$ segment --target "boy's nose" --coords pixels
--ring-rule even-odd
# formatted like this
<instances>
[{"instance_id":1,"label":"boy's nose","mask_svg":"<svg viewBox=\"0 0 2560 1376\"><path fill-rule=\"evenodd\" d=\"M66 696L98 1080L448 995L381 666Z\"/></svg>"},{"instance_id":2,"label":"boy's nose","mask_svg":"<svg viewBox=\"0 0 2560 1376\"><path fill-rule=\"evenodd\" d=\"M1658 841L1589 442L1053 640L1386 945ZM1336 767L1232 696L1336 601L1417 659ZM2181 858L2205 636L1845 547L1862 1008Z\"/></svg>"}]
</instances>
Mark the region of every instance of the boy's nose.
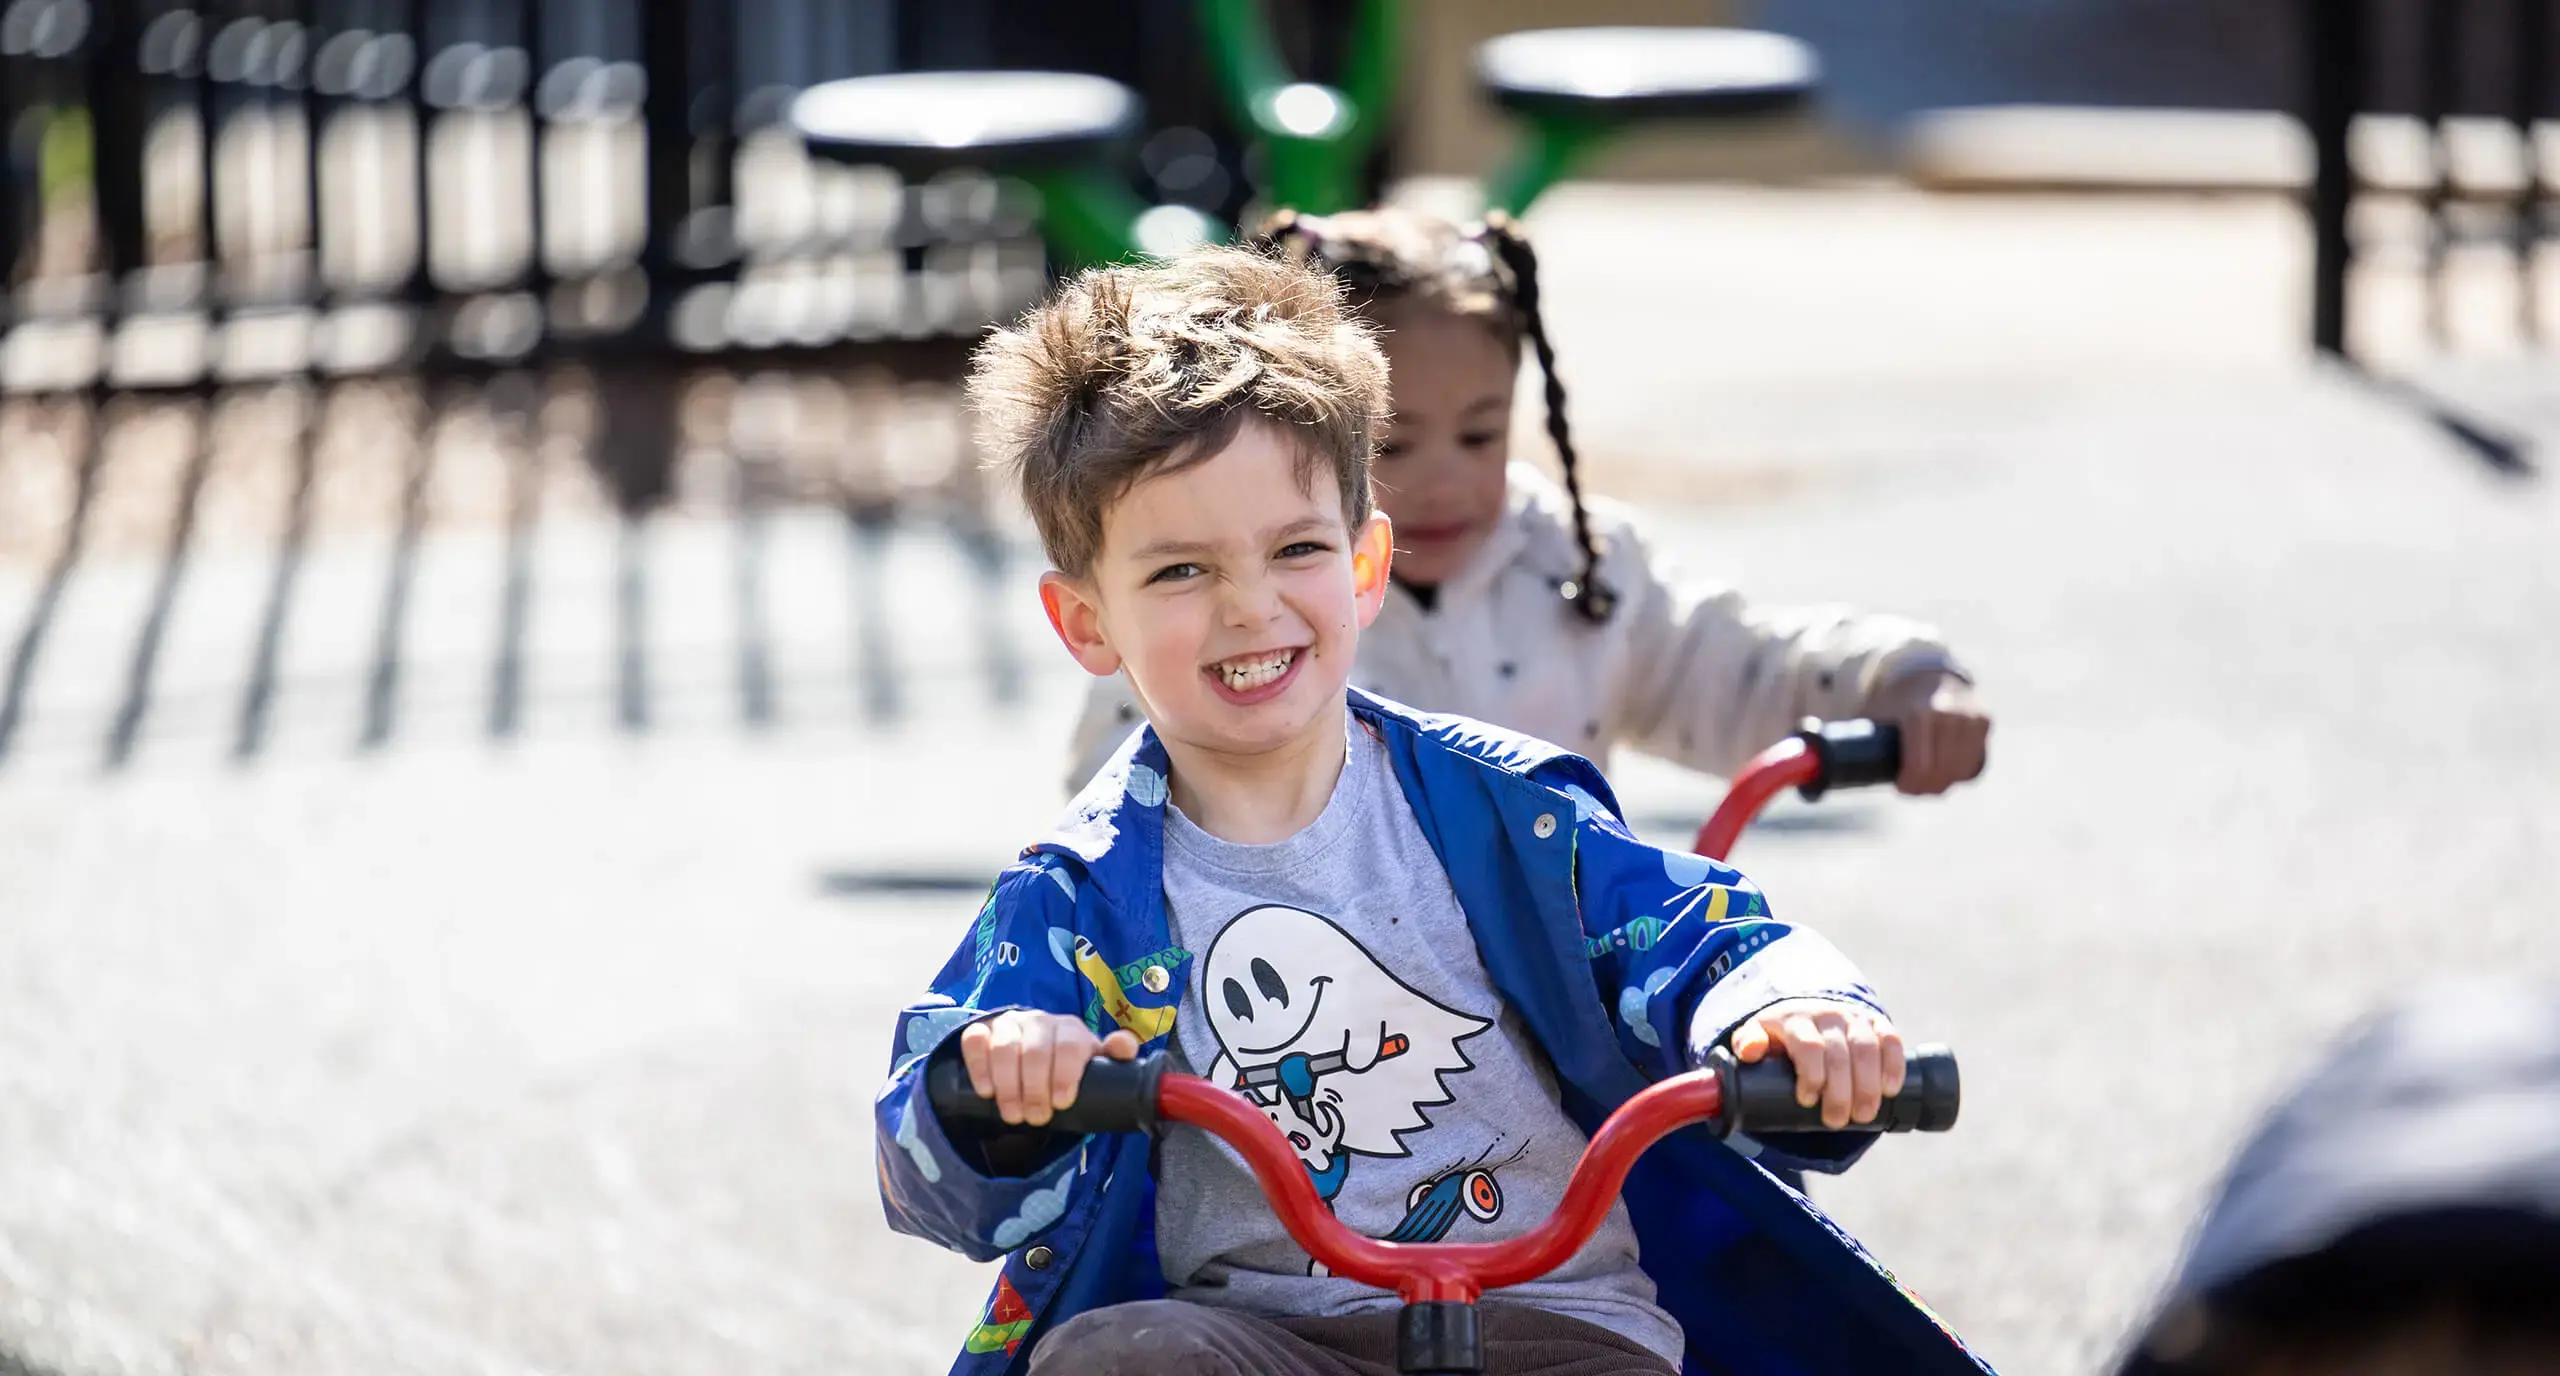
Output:
<instances>
[{"instance_id":1,"label":"boy's nose","mask_svg":"<svg viewBox=\"0 0 2560 1376\"><path fill-rule=\"evenodd\" d=\"M1229 625L1239 628L1250 628L1270 621L1279 614L1281 603L1277 585L1268 579L1250 579L1231 583L1225 602L1226 619Z\"/></svg>"}]
</instances>

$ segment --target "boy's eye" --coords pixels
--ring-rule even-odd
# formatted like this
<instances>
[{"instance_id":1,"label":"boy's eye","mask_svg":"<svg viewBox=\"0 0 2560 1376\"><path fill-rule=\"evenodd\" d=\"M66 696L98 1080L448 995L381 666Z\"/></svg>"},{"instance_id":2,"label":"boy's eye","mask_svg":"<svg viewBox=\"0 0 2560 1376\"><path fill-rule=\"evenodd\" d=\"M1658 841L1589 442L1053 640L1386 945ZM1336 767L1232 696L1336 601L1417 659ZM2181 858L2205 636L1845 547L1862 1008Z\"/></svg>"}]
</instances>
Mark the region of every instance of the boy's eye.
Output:
<instances>
[{"instance_id":1,"label":"boy's eye","mask_svg":"<svg viewBox=\"0 0 2560 1376\"><path fill-rule=\"evenodd\" d=\"M1399 441L1389 440L1380 443L1377 456L1382 460L1397 458L1407 452L1408 446Z\"/></svg>"},{"instance_id":2,"label":"boy's eye","mask_svg":"<svg viewBox=\"0 0 2560 1376\"><path fill-rule=\"evenodd\" d=\"M1329 550L1330 546L1320 541L1306 540L1290 543L1279 552L1279 557L1286 559L1301 558L1323 553Z\"/></svg>"},{"instance_id":3,"label":"boy's eye","mask_svg":"<svg viewBox=\"0 0 2560 1376\"><path fill-rule=\"evenodd\" d=\"M1500 431L1488 430L1477 432L1469 432L1461 436L1461 444L1468 449L1479 449L1494 443L1502 437Z\"/></svg>"},{"instance_id":4,"label":"boy's eye","mask_svg":"<svg viewBox=\"0 0 2560 1376\"><path fill-rule=\"evenodd\" d=\"M1199 565L1192 563L1183 563L1168 566L1157 571L1148 578L1147 583L1152 584L1186 580L1198 576L1202 570Z\"/></svg>"}]
</instances>

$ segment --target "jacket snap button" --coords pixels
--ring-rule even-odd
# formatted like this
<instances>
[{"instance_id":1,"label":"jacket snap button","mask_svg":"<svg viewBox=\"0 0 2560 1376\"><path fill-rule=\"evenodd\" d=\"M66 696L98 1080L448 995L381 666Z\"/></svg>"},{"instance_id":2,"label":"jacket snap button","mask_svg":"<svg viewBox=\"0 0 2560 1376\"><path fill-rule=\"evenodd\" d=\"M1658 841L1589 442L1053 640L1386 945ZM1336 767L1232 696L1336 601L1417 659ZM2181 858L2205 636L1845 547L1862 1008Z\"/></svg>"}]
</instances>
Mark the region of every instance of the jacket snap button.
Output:
<instances>
[{"instance_id":1,"label":"jacket snap button","mask_svg":"<svg viewBox=\"0 0 2560 1376\"><path fill-rule=\"evenodd\" d=\"M1556 819L1553 814L1540 814L1533 824L1533 834L1540 839L1546 839L1552 836L1556 829Z\"/></svg>"},{"instance_id":2,"label":"jacket snap button","mask_svg":"<svg viewBox=\"0 0 2560 1376\"><path fill-rule=\"evenodd\" d=\"M1024 1252L1024 1263L1033 1270L1047 1270L1054 1260L1054 1250L1046 1245L1037 1245Z\"/></svg>"},{"instance_id":3,"label":"jacket snap button","mask_svg":"<svg viewBox=\"0 0 2560 1376\"><path fill-rule=\"evenodd\" d=\"M1142 981L1144 988L1151 993L1164 993L1169 986L1170 980L1169 972L1162 965L1151 965L1143 972Z\"/></svg>"}]
</instances>

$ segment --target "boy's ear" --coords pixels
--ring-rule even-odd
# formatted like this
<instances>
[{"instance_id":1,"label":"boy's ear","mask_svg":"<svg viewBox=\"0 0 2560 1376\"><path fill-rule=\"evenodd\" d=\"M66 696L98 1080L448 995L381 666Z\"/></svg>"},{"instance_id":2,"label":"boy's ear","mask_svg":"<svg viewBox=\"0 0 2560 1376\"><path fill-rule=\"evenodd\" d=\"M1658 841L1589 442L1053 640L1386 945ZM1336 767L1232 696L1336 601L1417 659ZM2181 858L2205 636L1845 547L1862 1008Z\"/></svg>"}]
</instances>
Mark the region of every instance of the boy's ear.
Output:
<instances>
[{"instance_id":1,"label":"boy's ear","mask_svg":"<svg viewBox=\"0 0 2560 1376\"><path fill-rule=\"evenodd\" d=\"M1042 574L1039 594L1051 625L1069 652L1086 671L1100 678L1119 672L1121 659L1104 635L1100 605L1090 584L1054 570Z\"/></svg>"},{"instance_id":2,"label":"boy's ear","mask_svg":"<svg viewBox=\"0 0 2560 1376\"><path fill-rule=\"evenodd\" d=\"M1390 519L1381 511L1376 511L1354 533L1352 543L1352 567L1358 623L1362 629L1368 628L1380 613L1389 581L1392 557L1392 531Z\"/></svg>"}]
</instances>

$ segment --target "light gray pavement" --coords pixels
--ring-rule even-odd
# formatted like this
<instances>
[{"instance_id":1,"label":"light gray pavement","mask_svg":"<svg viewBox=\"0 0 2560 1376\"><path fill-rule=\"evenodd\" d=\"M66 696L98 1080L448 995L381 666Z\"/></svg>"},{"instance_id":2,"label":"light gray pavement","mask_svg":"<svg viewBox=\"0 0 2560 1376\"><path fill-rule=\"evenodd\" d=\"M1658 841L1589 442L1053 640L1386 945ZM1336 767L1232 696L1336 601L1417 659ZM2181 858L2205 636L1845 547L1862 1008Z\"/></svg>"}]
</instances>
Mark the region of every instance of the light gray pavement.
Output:
<instances>
[{"instance_id":1,"label":"light gray pavement","mask_svg":"<svg viewBox=\"0 0 2560 1376\"><path fill-rule=\"evenodd\" d=\"M524 731L503 747L483 735L501 555L486 523L440 524L421 552L395 732L380 751L355 753L390 544L363 521L324 531L299 579L271 745L244 766L228 760L239 686L274 555L259 540L211 541L181 582L150 713L125 771L98 768L156 565L104 552L75 571L0 786L0 1372L938 1371L981 1302L981 1270L885 1231L874 1196L866 1106L889 1016L957 939L981 876L1047 817L1074 687L1026 592L984 615L956 546L912 528L863 576L835 517L795 511L773 525L766 563L779 722L760 734L737 724L730 521L679 514L649 530L651 729L614 729L613 526L571 512L536 539ZM1956 1135L1893 1143L1819 1194L2006 1371L2093 1372L2172 1259L2186 1221L2257 1104L2347 1017L2399 983L2442 969L2560 970L2546 926L2560 887L2560 510L2548 488L2495 480L2398 409L2293 358L2290 223L2264 207L2137 203L2108 210L1904 198L1573 192L1541 214L1577 418L1609 487L1647 500L1669 546L1765 598L1850 598L1935 616L1975 666L1999 715L1992 778L1943 803L1858 798L1781 814L1738 853L1782 912L1817 922L1864 962L1915 1033L1962 1049L1969 1100ZM2560 442L2550 369L2496 361L2442 373L2512 423ZM1640 822L1674 836L1716 797L1714 784L1629 760L1622 785ZM903 718L866 719L866 644L890 647ZM983 647L996 631L1029 665L1019 705L998 706ZM39 568L0 563L0 646L14 636ZM1696 271L1667 281L1630 267L1666 244Z\"/></svg>"}]
</instances>

